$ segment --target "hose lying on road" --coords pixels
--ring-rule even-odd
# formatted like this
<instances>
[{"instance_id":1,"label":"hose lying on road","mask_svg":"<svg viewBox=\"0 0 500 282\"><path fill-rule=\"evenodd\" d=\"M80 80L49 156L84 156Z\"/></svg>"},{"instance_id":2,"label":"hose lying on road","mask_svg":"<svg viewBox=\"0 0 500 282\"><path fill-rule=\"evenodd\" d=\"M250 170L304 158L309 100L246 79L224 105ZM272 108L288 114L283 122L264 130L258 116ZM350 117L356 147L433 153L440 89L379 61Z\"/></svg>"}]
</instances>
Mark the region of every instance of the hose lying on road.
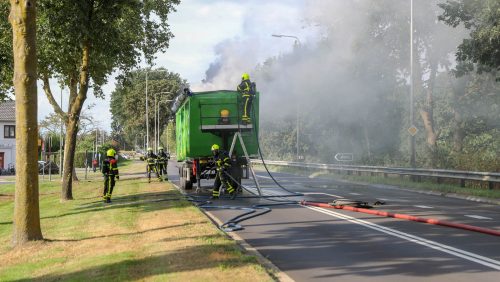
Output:
<instances>
[{"instance_id":1,"label":"hose lying on road","mask_svg":"<svg viewBox=\"0 0 500 282\"><path fill-rule=\"evenodd\" d=\"M381 216L396 218L425 223L443 226L477 232L491 235L496 236L500 236L500 231L464 224L456 223L434 219L423 218L410 215L393 213L388 212L384 211L373 210L362 208L358 208L350 206L338 205L333 205L326 203L311 202L305 201L301 201L300 204L306 206L314 206L323 208L336 209L340 209L364 213Z\"/></svg>"}]
</instances>

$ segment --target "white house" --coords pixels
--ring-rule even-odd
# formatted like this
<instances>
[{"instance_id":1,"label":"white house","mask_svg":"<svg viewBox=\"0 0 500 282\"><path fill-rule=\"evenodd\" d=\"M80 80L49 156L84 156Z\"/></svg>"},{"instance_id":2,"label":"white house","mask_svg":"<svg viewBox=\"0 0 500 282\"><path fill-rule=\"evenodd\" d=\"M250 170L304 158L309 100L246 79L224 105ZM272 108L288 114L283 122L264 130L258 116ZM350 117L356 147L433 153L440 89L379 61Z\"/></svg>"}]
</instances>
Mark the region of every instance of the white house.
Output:
<instances>
[{"instance_id":1,"label":"white house","mask_svg":"<svg viewBox=\"0 0 500 282\"><path fill-rule=\"evenodd\" d=\"M9 164L15 165L16 150L15 119L15 101L5 101L0 103L0 164L0 168L4 169L8 168Z\"/></svg>"}]
</instances>

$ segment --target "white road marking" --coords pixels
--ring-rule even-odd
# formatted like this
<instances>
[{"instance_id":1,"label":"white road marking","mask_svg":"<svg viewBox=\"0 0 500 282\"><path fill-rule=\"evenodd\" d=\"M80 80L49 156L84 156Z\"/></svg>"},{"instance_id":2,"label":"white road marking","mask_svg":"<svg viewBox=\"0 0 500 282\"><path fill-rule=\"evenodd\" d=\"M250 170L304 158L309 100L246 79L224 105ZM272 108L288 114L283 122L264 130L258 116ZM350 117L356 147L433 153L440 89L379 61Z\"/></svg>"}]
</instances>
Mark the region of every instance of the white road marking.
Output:
<instances>
[{"instance_id":1,"label":"white road marking","mask_svg":"<svg viewBox=\"0 0 500 282\"><path fill-rule=\"evenodd\" d=\"M337 195L326 193L314 192L308 193L310 192L299 192L297 193L301 193L305 195L325 195L338 198L344 198L342 197Z\"/></svg>"},{"instance_id":2,"label":"white road marking","mask_svg":"<svg viewBox=\"0 0 500 282\"><path fill-rule=\"evenodd\" d=\"M268 176L258 175L257 176L257 177L269 179L273 179L272 178Z\"/></svg>"},{"instance_id":3,"label":"white road marking","mask_svg":"<svg viewBox=\"0 0 500 282\"><path fill-rule=\"evenodd\" d=\"M477 215L464 215L467 217L478 219L482 219L493 220L493 218L486 217Z\"/></svg>"},{"instance_id":4,"label":"white road marking","mask_svg":"<svg viewBox=\"0 0 500 282\"><path fill-rule=\"evenodd\" d=\"M303 179L310 180L308 179L307 178L307 177L298 176L296 177L277 176L272 176L276 179L295 179L300 178L298 179ZM269 179L273 179L270 176L258 175L257 176L257 177Z\"/></svg>"},{"instance_id":5,"label":"white road marking","mask_svg":"<svg viewBox=\"0 0 500 282\"><path fill-rule=\"evenodd\" d=\"M379 225L332 211L317 207L309 206L303 206L306 208L332 216L337 218L344 219L352 223L358 224L371 229L393 236L421 245L446 253L458 257L492 268L496 270L500 270L500 261L499 261L473 253L429 240L390 228Z\"/></svg>"},{"instance_id":6,"label":"white road marking","mask_svg":"<svg viewBox=\"0 0 500 282\"><path fill-rule=\"evenodd\" d=\"M358 196L363 194L355 193L348 193L351 195L355 195Z\"/></svg>"},{"instance_id":7,"label":"white road marking","mask_svg":"<svg viewBox=\"0 0 500 282\"><path fill-rule=\"evenodd\" d=\"M268 191L262 191L262 196L291 196L291 194L287 192L288 193L280 193L277 191L272 192ZM248 187L247 186L248 190L254 190L253 194L258 195L258 191L257 188L253 188ZM299 197L298 194L297 197ZM278 187L277 189L279 189Z\"/></svg>"},{"instance_id":8,"label":"white road marking","mask_svg":"<svg viewBox=\"0 0 500 282\"><path fill-rule=\"evenodd\" d=\"M422 205L413 205L416 207L426 209L433 209L433 207Z\"/></svg>"}]
</instances>

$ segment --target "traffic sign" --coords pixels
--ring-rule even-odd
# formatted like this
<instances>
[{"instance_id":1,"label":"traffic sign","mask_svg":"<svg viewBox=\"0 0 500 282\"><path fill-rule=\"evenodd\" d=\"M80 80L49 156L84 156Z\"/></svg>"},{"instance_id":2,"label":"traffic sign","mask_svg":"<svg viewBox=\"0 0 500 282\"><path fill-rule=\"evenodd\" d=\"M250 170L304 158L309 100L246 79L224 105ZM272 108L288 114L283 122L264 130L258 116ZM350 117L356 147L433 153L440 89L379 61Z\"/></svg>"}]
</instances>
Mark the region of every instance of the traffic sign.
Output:
<instances>
[{"instance_id":1,"label":"traffic sign","mask_svg":"<svg viewBox=\"0 0 500 282\"><path fill-rule=\"evenodd\" d=\"M353 154L351 153L338 153L333 157L338 161L353 161Z\"/></svg>"},{"instance_id":2,"label":"traffic sign","mask_svg":"<svg viewBox=\"0 0 500 282\"><path fill-rule=\"evenodd\" d=\"M409 129L408 127L408 131L411 136L415 136L417 134L418 130L413 124Z\"/></svg>"}]
</instances>

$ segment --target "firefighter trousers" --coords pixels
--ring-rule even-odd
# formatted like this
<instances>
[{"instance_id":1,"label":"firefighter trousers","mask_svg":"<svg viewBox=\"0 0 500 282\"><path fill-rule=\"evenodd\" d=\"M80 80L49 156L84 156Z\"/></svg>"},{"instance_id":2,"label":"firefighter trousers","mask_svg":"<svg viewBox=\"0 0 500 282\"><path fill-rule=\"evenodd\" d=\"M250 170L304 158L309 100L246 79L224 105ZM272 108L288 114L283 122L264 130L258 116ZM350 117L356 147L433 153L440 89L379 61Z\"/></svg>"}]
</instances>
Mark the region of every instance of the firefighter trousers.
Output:
<instances>
[{"instance_id":1,"label":"firefighter trousers","mask_svg":"<svg viewBox=\"0 0 500 282\"><path fill-rule=\"evenodd\" d=\"M104 189L103 196L104 200L110 200L112 195L113 189L115 185L115 175L110 174L106 174L105 176L104 174Z\"/></svg>"},{"instance_id":2,"label":"firefighter trousers","mask_svg":"<svg viewBox=\"0 0 500 282\"><path fill-rule=\"evenodd\" d=\"M155 175L159 178L160 176L158 172L158 170L157 165L153 163L153 164L148 163L147 166L147 175L149 182L151 178L151 173L153 172L157 174Z\"/></svg>"},{"instance_id":3,"label":"firefighter trousers","mask_svg":"<svg viewBox=\"0 0 500 282\"><path fill-rule=\"evenodd\" d=\"M241 115L242 113L241 119L243 122L250 123L251 121L251 114L252 102L253 98L252 95L248 94L243 94L242 97L241 106L240 104L241 111Z\"/></svg>"},{"instance_id":4,"label":"firefighter trousers","mask_svg":"<svg viewBox=\"0 0 500 282\"><path fill-rule=\"evenodd\" d=\"M212 196L215 197L219 197L220 193L220 185L224 185L226 193L233 194L235 191L235 189L231 183L223 170L219 169L218 168L216 177L214 183L214 187Z\"/></svg>"}]
</instances>

